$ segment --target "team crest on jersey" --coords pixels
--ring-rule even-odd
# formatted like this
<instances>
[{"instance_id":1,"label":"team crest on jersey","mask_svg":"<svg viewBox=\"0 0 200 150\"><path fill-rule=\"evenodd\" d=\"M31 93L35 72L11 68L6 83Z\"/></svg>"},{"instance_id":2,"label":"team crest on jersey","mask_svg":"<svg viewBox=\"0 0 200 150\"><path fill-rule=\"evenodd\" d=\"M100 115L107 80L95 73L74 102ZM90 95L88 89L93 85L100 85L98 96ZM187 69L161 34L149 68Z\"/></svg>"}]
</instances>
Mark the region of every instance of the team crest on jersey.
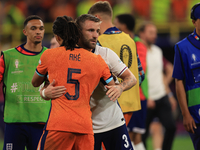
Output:
<instances>
[{"instance_id":1,"label":"team crest on jersey","mask_svg":"<svg viewBox=\"0 0 200 150\"><path fill-rule=\"evenodd\" d=\"M121 46L120 53L120 58L124 64L126 64L128 68L130 68L132 64L132 53L131 48L127 45L125 44Z\"/></svg>"},{"instance_id":2,"label":"team crest on jersey","mask_svg":"<svg viewBox=\"0 0 200 150\"><path fill-rule=\"evenodd\" d=\"M191 54L191 65L195 65L200 64L200 60L198 56L194 54Z\"/></svg>"},{"instance_id":3,"label":"team crest on jersey","mask_svg":"<svg viewBox=\"0 0 200 150\"><path fill-rule=\"evenodd\" d=\"M121 63L123 62L119 59L118 62Z\"/></svg>"},{"instance_id":4,"label":"team crest on jersey","mask_svg":"<svg viewBox=\"0 0 200 150\"><path fill-rule=\"evenodd\" d=\"M39 60L39 64L41 65L41 60Z\"/></svg>"}]
</instances>

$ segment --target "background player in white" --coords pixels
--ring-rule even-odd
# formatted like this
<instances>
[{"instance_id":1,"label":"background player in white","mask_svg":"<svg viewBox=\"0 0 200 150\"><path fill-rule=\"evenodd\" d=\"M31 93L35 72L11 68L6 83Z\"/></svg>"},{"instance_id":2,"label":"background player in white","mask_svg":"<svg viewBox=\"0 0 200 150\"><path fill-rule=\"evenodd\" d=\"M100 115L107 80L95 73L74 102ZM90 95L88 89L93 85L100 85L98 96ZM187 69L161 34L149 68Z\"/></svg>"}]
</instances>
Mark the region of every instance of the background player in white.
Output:
<instances>
[{"instance_id":1,"label":"background player in white","mask_svg":"<svg viewBox=\"0 0 200 150\"><path fill-rule=\"evenodd\" d=\"M144 135L143 136L143 142L145 143L149 133L149 126L152 121L157 116L164 127L165 128L164 139L162 146L162 150L170 150L172 147L173 140L175 135L176 128L175 121L172 114L172 108L170 104L169 100L165 87L163 76L163 56L162 51L159 47L154 44L157 37L157 29L155 25L151 23L144 23L139 29L139 35L147 47L147 76L146 76L148 80L148 90L149 98L147 102L147 110L146 127L146 131Z\"/></svg>"}]
</instances>

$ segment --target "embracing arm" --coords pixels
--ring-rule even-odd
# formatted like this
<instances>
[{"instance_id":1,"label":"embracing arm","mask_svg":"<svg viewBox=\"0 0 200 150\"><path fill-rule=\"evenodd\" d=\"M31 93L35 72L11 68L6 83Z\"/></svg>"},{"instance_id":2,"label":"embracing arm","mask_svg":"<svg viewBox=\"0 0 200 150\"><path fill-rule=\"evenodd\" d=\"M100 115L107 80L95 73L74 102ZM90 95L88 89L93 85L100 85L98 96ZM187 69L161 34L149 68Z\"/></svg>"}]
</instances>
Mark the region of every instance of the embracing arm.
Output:
<instances>
[{"instance_id":1,"label":"embracing arm","mask_svg":"<svg viewBox=\"0 0 200 150\"><path fill-rule=\"evenodd\" d=\"M48 100L57 98L63 95L66 91L66 90L65 86L55 86L56 82L53 78L53 82L49 83L50 82L46 83L46 81L44 86L40 91L40 95L43 99Z\"/></svg>"},{"instance_id":2,"label":"embracing arm","mask_svg":"<svg viewBox=\"0 0 200 150\"><path fill-rule=\"evenodd\" d=\"M183 117L183 124L185 128L188 132L194 133L194 129L193 128L197 129L196 128L196 125L193 118L190 113L187 105L186 95L183 83L183 80L175 79L176 87L176 92L178 100L181 110Z\"/></svg>"},{"instance_id":3,"label":"embracing arm","mask_svg":"<svg viewBox=\"0 0 200 150\"><path fill-rule=\"evenodd\" d=\"M117 100L115 99L119 98L123 91L130 90L128 89L132 88L135 84L136 86L137 80L130 70L128 69L126 69L120 77L123 81L121 83L114 86L106 86L107 89L109 89L107 93L106 93L111 100ZM112 99L111 97L112 94Z\"/></svg>"},{"instance_id":4,"label":"embracing arm","mask_svg":"<svg viewBox=\"0 0 200 150\"><path fill-rule=\"evenodd\" d=\"M129 90L131 88L135 85L137 84L137 79L136 78L129 69L126 69L122 75L120 77L123 81L118 85L121 85L123 91Z\"/></svg>"}]
</instances>

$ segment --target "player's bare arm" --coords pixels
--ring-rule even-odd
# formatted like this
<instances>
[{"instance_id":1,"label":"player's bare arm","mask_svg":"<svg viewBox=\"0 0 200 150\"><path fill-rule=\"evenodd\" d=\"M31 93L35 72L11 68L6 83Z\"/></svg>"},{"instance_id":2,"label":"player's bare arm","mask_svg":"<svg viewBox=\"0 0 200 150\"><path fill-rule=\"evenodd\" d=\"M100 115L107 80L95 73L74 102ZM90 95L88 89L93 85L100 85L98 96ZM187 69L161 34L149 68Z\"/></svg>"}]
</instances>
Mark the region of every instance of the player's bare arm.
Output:
<instances>
[{"instance_id":1,"label":"player's bare arm","mask_svg":"<svg viewBox=\"0 0 200 150\"><path fill-rule=\"evenodd\" d=\"M120 84L112 86L106 86L107 89L109 89L106 94L109 95L107 96L111 98L109 99L114 101L118 98L119 98L123 91L129 90L131 88L135 85L136 85L137 81L135 77L129 69L126 69L122 75L119 77L123 80ZM112 99L111 97L112 94Z\"/></svg>"},{"instance_id":2,"label":"player's bare arm","mask_svg":"<svg viewBox=\"0 0 200 150\"><path fill-rule=\"evenodd\" d=\"M44 82L45 78L46 77L42 77L40 76L35 72L33 77L32 80L32 84L34 87L38 87Z\"/></svg>"},{"instance_id":3,"label":"player's bare arm","mask_svg":"<svg viewBox=\"0 0 200 150\"><path fill-rule=\"evenodd\" d=\"M196 130L196 125L193 118L190 113L188 109L187 103L185 90L184 88L183 81L181 80L175 79L176 85L176 91L178 100L181 110L183 117L183 124L186 130L187 131L189 132L194 133L194 127Z\"/></svg>"},{"instance_id":4,"label":"player's bare arm","mask_svg":"<svg viewBox=\"0 0 200 150\"><path fill-rule=\"evenodd\" d=\"M123 80L120 84L118 84L122 86L123 90L124 91L128 90L133 87L133 86L137 84L137 79L136 78L129 69L124 70L126 71L119 77Z\"/></svg>"}]
</instances>

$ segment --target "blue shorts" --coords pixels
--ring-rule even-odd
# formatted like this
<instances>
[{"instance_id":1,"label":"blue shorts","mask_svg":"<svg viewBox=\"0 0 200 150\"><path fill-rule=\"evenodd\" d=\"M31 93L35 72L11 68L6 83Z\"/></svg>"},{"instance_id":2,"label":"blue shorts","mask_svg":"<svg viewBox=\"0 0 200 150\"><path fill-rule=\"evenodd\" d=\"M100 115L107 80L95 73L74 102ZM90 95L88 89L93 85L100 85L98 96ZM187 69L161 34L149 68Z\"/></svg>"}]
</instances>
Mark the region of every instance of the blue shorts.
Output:
<instances>
[{"instance_id":1,"label":"blue shorts","mask_svg":"<svg viewBox=\"0 0 200 150\"><path fill-rule=\"evenodd\" d=\"M106 149L109 150L133 150L133 148L131 142L126 126L126 124L125 124L121 126L112 130L106 132L100 133L96 133L94 134L95 142L94 150L101 150L101 147L102 143L103 143Z\"/></svg>"},{"instance_id":2,"label":"blue shorts","mask_svg":"<svg viewBox=\"0 0 200 150\"><path fill-rule=\"evenodd\" d=\"M129 131L137 133L144 134L146 130L145 129L146 116L147 110L147 100L143 100L142 102L141 100L141 110L140 110L133 112L131 119L127 127L128 131Z\"/></svg>"},{"instance_id":3,"label":"blue shorts","mask_svg":"<svg viewBox=\"0 0 200 150\"><path fill-rule=\"evenodd\" d=\"M195 150L200 150L200 125L196 125L197 127L197 129L194 129L195 134L194 132L194 134L189 132L189 134L192 140L193 144Z\"/></svg>"},{"instance_id":4,"label":"blue shorts","mask_svg":"<svg viewBox=\"0 0 200 150\"><path fill-rule=\"evenodd\" d=\"M31 123L6 123L5 128L4 142L4 146L3 150L24 150L26 146L27 148L27 150L36 150L40 138L43 132L44 125L43 124Z\"/></svg>"}]
</instances>

